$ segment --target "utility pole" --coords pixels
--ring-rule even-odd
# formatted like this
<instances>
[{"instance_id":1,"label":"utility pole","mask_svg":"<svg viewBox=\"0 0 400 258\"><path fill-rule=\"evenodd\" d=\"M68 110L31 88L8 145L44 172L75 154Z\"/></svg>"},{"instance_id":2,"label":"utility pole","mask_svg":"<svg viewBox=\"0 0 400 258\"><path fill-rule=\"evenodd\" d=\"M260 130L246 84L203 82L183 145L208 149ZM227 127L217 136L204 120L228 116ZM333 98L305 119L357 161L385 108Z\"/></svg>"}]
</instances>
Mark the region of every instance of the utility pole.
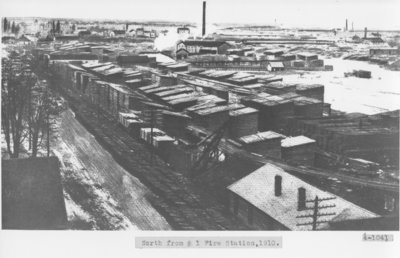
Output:
<instances>
[{"instance_id":1,"label":"utility pole","mask_svg":"<svg viewBox=\"0 0 400 258\"><path fill-rule=\"evenodd\" d=\"M333 208L337 206L335 204L320 206L320 202L336 199L336 197L321 198L321 200L317 195L314 200L307 200L306 202L311 203L309 202L313 203L313 207L309 207L304 209L305 210L311 210L314 212L311 214L300 215L295 218L312 218L311 222L302 223L298 223L297 226L305 226L312 225L312 230L317 230L318 223L319 224L323 223L327 223L330 221L328 220L318 220L320 217L337 215L336 214L335 212L320 213L319 210L324 209Z\"/></svg>"},{"instance_id":2,"label":"utility pole","mask_svg":"<svg viewBox=\"0 0 400 258\"><path fill-rule=\"evenodd\" d=\"M150 140L151 149L150 164L153 165L153 158L154 160L153 153L153 140L154 124L154 110L155 109L151 108L151 123L150 121L151 127L151 142Z\"/></svg>"},{"instance_id":3,"label":"utility pole","mask_svg":"<svg viewBox=\"0 0 400 258\"><path fill-rule=\"evenodd\" d=\"M51 127L50 122L50 105L46 108L48 109L47 112L47 155L49 158L50 154L50 125Z\"/></svg>"}]
</instances>

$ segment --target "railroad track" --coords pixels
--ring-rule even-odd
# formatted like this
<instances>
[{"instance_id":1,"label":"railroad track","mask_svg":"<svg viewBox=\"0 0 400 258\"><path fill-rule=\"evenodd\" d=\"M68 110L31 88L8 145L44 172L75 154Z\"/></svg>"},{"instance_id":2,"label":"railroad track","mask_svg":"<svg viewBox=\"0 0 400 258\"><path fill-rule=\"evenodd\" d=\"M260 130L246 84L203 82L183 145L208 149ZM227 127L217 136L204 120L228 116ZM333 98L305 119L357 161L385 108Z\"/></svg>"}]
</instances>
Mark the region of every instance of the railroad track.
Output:
<instances>
[{"instance_id":1,"label":"railroad track","mask_svg":"<svg viewBox=\"0 0 400 258\"><path fill-rule=\"evenodd\" d=\"M256 155L250 152L244 150L237 147L225 140L222 140L220 144L220 148L224 151L230 154L262 164L266 164L268 163L273 164L281 168L290 173L295 173L304 175L308 175L327 178L336 178L340 180L345 183L358 186L369 187L382 190L394 192L399 192L399 184L386 182L379 180L360 178L348 175L337 173L331 172L333 171L318 170L311 168L306 168L296 167L279 161L275 159L267 158L263 156Z\"/></svg>"}]
</instances>

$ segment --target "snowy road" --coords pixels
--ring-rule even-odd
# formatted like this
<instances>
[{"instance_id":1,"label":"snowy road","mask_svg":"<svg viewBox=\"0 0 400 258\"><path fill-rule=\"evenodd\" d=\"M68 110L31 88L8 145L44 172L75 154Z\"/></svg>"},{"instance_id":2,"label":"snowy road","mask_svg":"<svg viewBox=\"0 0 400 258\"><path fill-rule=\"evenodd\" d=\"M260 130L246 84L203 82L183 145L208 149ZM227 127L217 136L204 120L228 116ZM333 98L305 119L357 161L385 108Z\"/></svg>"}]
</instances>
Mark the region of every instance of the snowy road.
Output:
<instances>
[{"instance_id":1,"label":"snowy road","mask_svg":"<svg viewBox=\"0 0 400 258\"><path fill-rule=\"evenodd\" d=\"M53 151L62 162L62 174L68 214L76 229L103 229L107 230L124 229L157 230L167 230L171 228L166 221L151 205L147 199L153 194L137 179L124 170L81 124L76 120L72 111L68 110L61 115L58 132L60 136L53 143Z\"/></svg>"}]
</instances>

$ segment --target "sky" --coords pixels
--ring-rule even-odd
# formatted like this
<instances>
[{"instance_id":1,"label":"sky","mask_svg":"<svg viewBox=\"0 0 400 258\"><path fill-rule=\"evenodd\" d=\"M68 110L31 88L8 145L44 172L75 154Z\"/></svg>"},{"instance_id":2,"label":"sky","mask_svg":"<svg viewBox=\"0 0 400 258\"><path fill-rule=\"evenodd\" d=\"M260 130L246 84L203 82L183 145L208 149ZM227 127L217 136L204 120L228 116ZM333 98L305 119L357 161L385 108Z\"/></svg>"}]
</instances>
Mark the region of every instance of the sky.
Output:
<instances>
[{"instance_id":1,"label":"sky","mask_svg":"<svg viewBox=\"0 0 400 258\"><path fill-rule=\"evenodd\" d=\"M400 29L400 0L274 0L207 0L207 23L251 23L271 25L280 25L286 27L343 28L345 24L345 19L349 19L349 28L353 22L355 29L362 29L366 27L373 29ZM0 0L0 16L17 16L22 17L26 16L74 18L106 19L153 20L184 21L200 23L201 17L202 0L66 0L62 1L52 0Z\"/></svg>"}]
</instances>

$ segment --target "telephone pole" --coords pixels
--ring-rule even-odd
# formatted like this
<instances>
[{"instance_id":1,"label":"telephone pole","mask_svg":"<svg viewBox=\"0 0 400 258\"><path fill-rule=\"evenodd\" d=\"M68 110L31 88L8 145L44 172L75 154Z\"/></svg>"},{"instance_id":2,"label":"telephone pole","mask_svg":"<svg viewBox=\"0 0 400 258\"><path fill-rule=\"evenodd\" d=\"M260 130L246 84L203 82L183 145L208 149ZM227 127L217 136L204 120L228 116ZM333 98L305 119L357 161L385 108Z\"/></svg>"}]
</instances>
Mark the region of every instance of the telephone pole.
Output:
<instances>
[{"instance_id":1,"label":"telephone pole","mask_svg":"<svg viewBox=\"0 0 400 258\"><path fill-rule=\"evenodd\" d=\"M310 214L300 215L295 218L310 218L313 220L310 222L302 223L298 223L297 226L307 226L311 225L312 226L312 230L317 230L317 228L318 224L327 223L331 220L319 220L320 217L333 216L337 213L333 212L320 213L320 210L324 209L333 208L337 206L335 204L327 205L320 205L321 202L336 199L336 197L321 198L321 199L317 196L312 200L307 200L306 202L310 203L314 203L312 207L305 208L304 210L310 210L314 211Z\"/></svg>"}]
</instances>

